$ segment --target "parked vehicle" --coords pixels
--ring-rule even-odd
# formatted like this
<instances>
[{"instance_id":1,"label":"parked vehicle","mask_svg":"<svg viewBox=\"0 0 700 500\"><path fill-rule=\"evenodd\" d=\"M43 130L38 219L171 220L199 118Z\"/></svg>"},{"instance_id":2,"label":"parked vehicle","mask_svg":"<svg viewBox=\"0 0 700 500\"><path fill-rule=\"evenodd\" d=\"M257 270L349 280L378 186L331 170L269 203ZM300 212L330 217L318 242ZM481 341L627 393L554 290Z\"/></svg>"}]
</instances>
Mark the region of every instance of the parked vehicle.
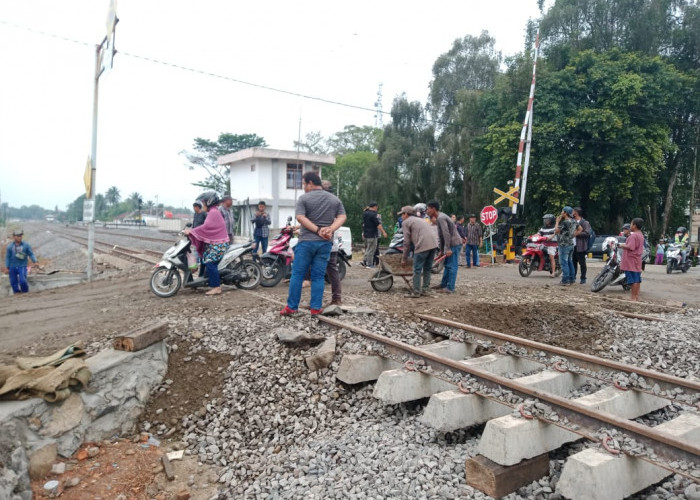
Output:
<instances>
[{"instance_id":1,"label":"parked vehicle","mask_svg":"<svg viewBox=\"0 0 700 500\"><path fill-rule=\"evenodd\" d=\"M265 287L275 287L284 277L289 278L291 275L291 269L293 258L293 249L298 240L293 234L294 228L291 224L292 218L288 217L286 226L281 230L279 235L271 241L269 250L260 259L263 277L262 275L261 285ZM347 271L347 266L350 266L351 250L347 249L345 244L349 239L349 230L344 232L341 227L336 233L336 240L338 243L338 258L337 262L340 281L343 280ZM328 281L327 275L325 280Z\"/></svg>"},{"instance_id":2,"label":"parked vehicle","mask_svg":"<svg viewBox=\"0 0 700 500\"><path fill-rule=\"evenodd\" d=\"M684 264L683 261L682 252L683 248L681 244L671 242L668 245L666 250L667 268L667 274L671 274L675 270L679 270L684 273L690 269L692 259L690 253L687 254Z\"/></svg>"},{"instance_id":3,"label":"parked vehicle","mask_svg":"<svg viewBox=\"0 0 700 500\"><path fill-rule=\"evenodd\" d=\"M520 263L518 268L519 272L522 277L528 277L533 271L542 271L551 272L551 265L550 260L545 243L548 241L546 236L535 234L527 238L526 246L521 257ZM555 257L555 277L561 275L561 269L557 250Z\"/></svg>"},{"instance_id":4,"label":"parked vehicle","mask_svg":"<svg viewBox=\"0 0 700 500\"><path fill-rule=\"evenodd\" d=\"M388 256L394 254L402 254L404 250L404 237L402 229L398 229L394 234L388 248L383 254ZM440 274L444 269L444 259L435 259L431 272L434 274Z\"/></svg>"},{"instance_id":5,"label":"parked vehicle","mask_svg":"<svg viewBox=\"0 0 700 500\"><path fill-rule=\"evenodd\" d=\"M625 273L621 271L622 250L619 246L620 242L618 237L613 236L609 236L603 243L602 247L608 257L603 268L594 279L591 286L592 292L597 292L608 286L620 285L625 290L629 290L631 286L627 285ZM645 264L649 257L649 247L645 245L642 255L642 268Z\"/></svg>"},{"instance_id":6,"label":"parked vehicle","mask_svg":"<svg viewBox=\"0 0 700 500\"><path fill-rule=\"evenodd\" d=\"M293 237L294 227L291 225L292 217L288 217L286 226L281 230L279 235L271 241L267 252L264 253L260 259L260 263L262 268L262 276L261 285L264 287L274 287L287 275L290 268L293 257L293 253L290 246L290 242Z\"/></svg>"},{"instance_id":7,"label":"parked vehicle","mask_svg":"<svg viewBox=\"0 0 700 500\"><path fill-rule=\"evenodd\" d=\"M607 236L602 245L602 249L608 257L603 268L594 279L591 286L592 292L597 292L609 285L621 285L624 290L629 290L630 286L626 282L625 274L620 270L621 256L621 249L619 249L619 242L617 237L613 236Z\"/></svg>"},{"instance_id":8,"label":"parked vehicle","mask_svg":"<svg viewBox=\"0 0 700 500\"><path fill-rule=\"evenodd\" d=\"M150 279L150 286L153 293L162 298L171 297L178 293L181 287L190 288L207 287L209 282L206 276L195 278L193 272L197 271L198 267L191 251L191 240L181 232L181 239L164 252L162 259L155 267ZM255 289L261 281L262 270L259 264L250 259L244 257L251 254L255 243L251 241L245 243L230 245L218 265L221 282L226 285L234 285L242 289Z\"/></svg>"}]
</instances>

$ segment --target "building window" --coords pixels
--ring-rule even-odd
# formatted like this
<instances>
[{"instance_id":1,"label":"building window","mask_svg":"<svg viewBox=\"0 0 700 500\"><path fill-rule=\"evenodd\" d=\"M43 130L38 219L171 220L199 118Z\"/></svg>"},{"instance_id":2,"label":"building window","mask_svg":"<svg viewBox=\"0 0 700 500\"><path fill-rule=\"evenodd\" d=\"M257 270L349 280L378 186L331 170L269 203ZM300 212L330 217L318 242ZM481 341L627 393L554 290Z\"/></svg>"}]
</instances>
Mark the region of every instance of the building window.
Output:
<instances>
[{"instance_id":1,"label":"building window","mask_svg":"<svg viewBox=\"0 0 700 500\"><path fill-rule=\"evenodd\" d=\"M302 182L303 164L289 163L287 165L286 185L287 189L302 189Z\"/></svg>"},{"instance_id":2,"label":"building window","mask_svg":"<svg viewBox=\"0 0 700 500\"><path fill-rule=\"evenodd\" d=\"M256 170L256 166L255 164L251 164L250 169L251 172L255 172Z\"/></svg>"}]
</instances>

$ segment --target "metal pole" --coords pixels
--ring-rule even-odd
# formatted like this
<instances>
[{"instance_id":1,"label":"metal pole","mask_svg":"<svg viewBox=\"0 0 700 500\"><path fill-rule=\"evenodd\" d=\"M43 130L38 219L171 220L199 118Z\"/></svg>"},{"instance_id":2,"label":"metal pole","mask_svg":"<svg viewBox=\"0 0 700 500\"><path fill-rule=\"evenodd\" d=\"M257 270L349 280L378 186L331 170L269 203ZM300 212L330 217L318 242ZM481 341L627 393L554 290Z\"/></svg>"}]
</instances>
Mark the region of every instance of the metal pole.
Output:
<instances>
[{"instance_id":1,"label":"metal pole","mask_svg":"<svg viewBox=\"0 0 700 500\"><path fill-rule=\"evenodd\" d=\"M99 84L101 44L96 45L95 62L94 84L93 107L92 133L91 156L90 196L90 199L94 206L95 194L96 168L97 135L98 113L98 96ZM94 211L92 220L88 222L88 236L87 263L86 276L88 281L92 280L94 245Z\"/></svg>"},{"instance_id":2,"label":"metal pole","mask_svg":"<svg viewBox=\"0 0 700 500\"><path fill-rule=\"evenodd\" d=\"M495 254L495 250L493 246L492 236L493 234L492 226L489 226L489 237L490 245L491 263L493 264L495 263L495 259L494 254Z\"/></svg>"},{"instance_id":3,"label":"metal pole","mask_svg":"<svg viewBox=\"0 0 700 500\"><path fill-rule=\"evenodd\" d=\"M298 130L297 153L297 168L300 168L300 152L301 128L301 114L299 118ZM296 208L297 196L297 187L296 176L297 172L295 170L294 175L294 203ZM301 171L301 175L303 175L303 167L301 167Z\"/></svg>"}]
</instances>

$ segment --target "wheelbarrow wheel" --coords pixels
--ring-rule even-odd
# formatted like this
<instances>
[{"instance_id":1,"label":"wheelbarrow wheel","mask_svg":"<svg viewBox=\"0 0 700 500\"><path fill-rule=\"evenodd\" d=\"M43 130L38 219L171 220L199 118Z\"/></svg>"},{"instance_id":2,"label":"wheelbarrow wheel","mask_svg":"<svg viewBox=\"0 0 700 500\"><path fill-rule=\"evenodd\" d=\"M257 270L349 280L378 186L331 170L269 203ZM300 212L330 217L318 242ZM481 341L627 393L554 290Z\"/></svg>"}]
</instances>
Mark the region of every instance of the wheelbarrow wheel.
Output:
<instances>
[{"instance_id":1,"label":"wheelbarrow wheel","mask_svg":"<svg viewBox=\"0 0 700 500\"><path fill-rule=\"evenodd\" d=\"M372 288L376 291L380 292L384 292L388 291L392 288L393 284L393 278L392 274L384 270L380 270L374 275L370 281Z\"/></svg>"}]
</instances>

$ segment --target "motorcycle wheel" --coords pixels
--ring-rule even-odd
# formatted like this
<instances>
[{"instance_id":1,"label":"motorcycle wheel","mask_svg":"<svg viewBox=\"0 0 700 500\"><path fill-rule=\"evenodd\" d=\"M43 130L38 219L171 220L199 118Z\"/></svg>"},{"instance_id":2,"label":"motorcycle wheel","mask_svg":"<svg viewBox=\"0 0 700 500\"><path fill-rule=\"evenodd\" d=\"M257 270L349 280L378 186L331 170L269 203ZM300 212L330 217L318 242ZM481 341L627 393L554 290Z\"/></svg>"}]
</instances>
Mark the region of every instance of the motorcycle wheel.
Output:
<instances>
[{"instance_id":1,"label":"motorcycle wheel","mask_svg":"<svg viewBox=\"0 0 700 500\"><path fill-rule=\"evenodd\" d=\"M622 285L623 289L623 290L627 291L631 290L631 286L625 283L625 284Z\"/></svg>"},{"instance_id":2,"label":"motorcycle wheel","mask_svg":"<svg viewBox=\"0 0 700 500\"><path fill-rule=\"evenodd\" d=\"M258 263L251 260L244 260L237 265L235 269L237 271L245 270L248 275L248 279L245 281L235 282L236 287L247 290L255 289L260 284L263 274L261 266Z\"/></svg>"},{"instance_id":3,"label":"motorcycle wheel","mask_svg":"<svg viewBox=\"0 0 700 500\"><path fill-rule=\"evenodd\" d=\"M681 271L682 273L686 273L689 269L689 266L687 265L685 265L681 267Z\"/></svg>"},{"instance_id":4,"label":"motorcycle wheel","mask_svg":"<svg viewBox=\"0 0 700 500\"><path fill-rule=\"evenodd\" d=\"M338 272L339 278L342 282L346 274L347 270L347 268L346 264L342 258L339 258L338 263Z\"/></svg>"},{"instance_id":5,"label":"motorcycle wheel","mask_svg":"<svg viewBox=\"0 0 700 500\"><path fill-rule=\"evenodd\" d=\"M445 264L444 263L444 259L439 262L434 264L431 269L431 273L434 274L438 274L442 272L443 272Z\"/></svg>"},{"instance_id":6,"label":"motorcycle wheel","mask_svg":"<svg viewBox=\"0 0 700 500\"><path fill-rule=\"evenodd\" d=\"M151 276L150 283L150 288L156 296L163 298L171 297L178 293L182 283L181 275L177 269L168 269L167 267L161 266L154 270Z\"/></svg>"},{"instance_id":7,"label":"motorcycle wheel","mask_svg":"<svg viewBox=\"0 0 700 500\"><path fill-rule=\"evenodd\" d=\"M591 292L597 292L601 290L610 283L613 277L612 273L609 269L605 269L595 277L591 286Z\"/></svg>"},{"instance_id":8,"label":"motorcycle wheel","mask_svg":"<svg viewBox=\"0 0 700 500\"><path fill-rule=\"evenodd\" d=\"M261 268L262 273L260 285L264 287L274 287L283 279L285 272L285 264L279 259L275 259L267 257L262 259Z\"/></svg>"},{"instance_id":9,"label":"motorcycle wheel","mask_svg":"<svg viewBox=\"0 0 700 500\"><path fill-rule=\"evenodd\" d=\"M390 273L386 271L380 270L375 274L370 282L372 287L376 291L381 292L385 292L390 290L393 285L393 277Z\"/></svg>"},{"instance_id":10,"label":"motorcycle wheel","mask_svg":"<svg viewBox=\"0 0 700 500\"><path fill-rule=\"evenodd\" d=\"M674 264L673 260L669 260L667 264L667 266L666 270L667 274L671 274L673 270L674 266Z\"/></svg>"},{"instance_id":11,"label":"motorcycle wheel","mask_svg":"<svg viewBox=\"0 0 700 500\"><path fill-rule=\"evenodd\" d=\"M527 258L522 258L519 264L518 268L519 274L523 277L529 277L532 271L532 264L531 259Z\"/></svg>"}]
</instances>

